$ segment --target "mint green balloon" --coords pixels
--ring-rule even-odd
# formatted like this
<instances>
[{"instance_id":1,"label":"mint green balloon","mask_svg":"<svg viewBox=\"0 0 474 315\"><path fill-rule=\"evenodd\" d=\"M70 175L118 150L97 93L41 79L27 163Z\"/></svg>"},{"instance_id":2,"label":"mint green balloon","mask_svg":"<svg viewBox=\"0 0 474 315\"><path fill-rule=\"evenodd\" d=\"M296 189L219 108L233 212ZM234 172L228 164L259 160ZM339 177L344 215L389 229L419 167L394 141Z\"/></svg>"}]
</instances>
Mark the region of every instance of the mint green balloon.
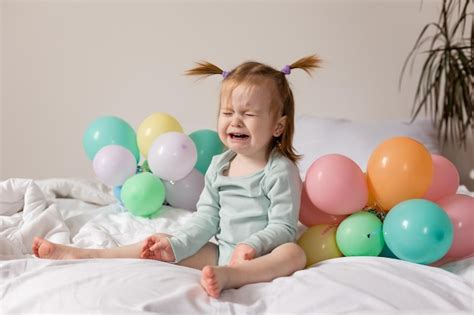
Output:
<instances>
[{"instance_id":1,"label":"mint green balloon","mask_svg":"<svg viewBox=\"0 0 474 315\"><path fill-rule=\"evenodd\" d=\"M87 128L83 136L83 146L89 159L93 160L97 152L105 146L112 144L121 145L130 151L134 156L138 163L140 159L140 155L137 143L136 134L132 127L124 120L118 117L112 116L102 116L93 121Z\"/></svg>"},{"instance_id":2,"label":"mint green balloon","mask_svg":"<svg viewBox=\"0 0 474 315\"><path fill-rule=\"evenodd\" d=\"M203 130L198 130L190 134L189 136L195 144L197 151L197 161L194 167L203 174L205 174L212 160L213 156L222 153L224 146L220 140L217 132L211 130L205 129L201 129Z\"/></svg>"},{"instance_id":3,"label":"mint green balloon","mask_svg":"<svg viewBox=\"0 0 474 315\"><path fill-rule=\"evenodd\" d=\"M165 199L165 186L159 178L151 173L145 172L136 174L130 178L123 184L121 192L121 198L124 205L133 215L144 217L149 217L158 213L162 206Z\"/></svg>"},{"instance_id":4,"label":"mint green balloon","mask_svg":"<svg viewBox=\"0 0 474 315\"><path fill-rule=\"evenodd\" d=\"M442 258L448 252L453 240L453 226L449 217L445 211L435 203L422 199L412 199L400 203L393 207L388 213L384 221L383 230L385 240L390 250L400 259L416 263L427 264L434 262Z\"/></svg>"},{"instance_id":5,"label":"mint green balloon","mask_svg":"<svg viewBox=\"0 0 474 315\"><path fill-rule=\"evenodd\" d=\"M382 231L382 221L375 215L365 211L360 211L351 215L342 221L338 227L336 234L336 242L341 252L346 256L378 256L381 252L385 244Z\"/></svg>"}]
</instances>

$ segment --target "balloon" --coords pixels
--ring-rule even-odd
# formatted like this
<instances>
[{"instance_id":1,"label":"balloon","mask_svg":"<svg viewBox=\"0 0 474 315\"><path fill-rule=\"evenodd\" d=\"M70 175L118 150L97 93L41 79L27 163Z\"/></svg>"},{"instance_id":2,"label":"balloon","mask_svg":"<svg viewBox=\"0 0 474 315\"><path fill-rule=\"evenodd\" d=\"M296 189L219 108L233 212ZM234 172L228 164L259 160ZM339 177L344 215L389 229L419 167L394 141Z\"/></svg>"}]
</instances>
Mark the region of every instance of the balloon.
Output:
<instances>
[{"instance_id":1,"label":"balloon","mask_svg":"<svg viewBox=\"0 0 474 315\"><path fill-rule=\"evenodd\" d=\"M182 133L183 129L177 120L169 114L157 112L150 115L142 122L137 130L137 140L139 149L142 155L146 158L152 145L156 138L165 133L173 131Z\"/></svg>"},{"instance_id":2,"label":"balloon","mask_svg":"<svg viewBox=\"0 0 474 315\"><path fill-rule=\"evenodd\" d=\"M454 235L452 245L451 247L445 256L454 260L464 258L474 254L474 243L473 239L474 231L474 198L466 195L457 194L445 197L437 201L438 205L445 210L453 225L454 231Z\"/></svg>"},{"instance_id":3,"label":"balloon","mask_svg":"<svg viewBox=\"0 0 474 315\"><path fill-rule=\"evenodd\" d=\"M135 158L131 152L125 148L119 145L107 145L100 149L95 156L93 160L93 168L96 175L100 181L109 186L120 186L130 177L136 173L137 165Z\"/></svg>"},{"instance_id":4,"label":"balloon","mask_svg":"<svg viewBox=\"0 0 474 315\"><path fill-rule=\"evenodd\" d=\"M205 174L209 166L214 155L222 153L224 146L220 140L217 132L210 130L205 129L201 130L198 130L190 134L189 136L192 140L196 146L197 150L197 160L195 168L203 174Z\"/></svg>"},{"instance_id":5,"label":"balloon","mask_svg":"<svg viewBox=\"0 0 474 315\"><path fill-rule=\"evenodd\" d=\"M336 238L337 244L341 252L346 256L378 256L381 252L385 244L382 232L382 223L374 214L364 211L360 211L351 215L341 222L337 229Z\"/></svg>"},{"instance_id":6,"label":"balloon","mask_svg":"<svg viewBox=\"0 0 474 315\"><path fill-rule=\"evenodd\" d=\"M160 179L151 173L145 172L135 175L127 180L122 187L121 196L124 206L133 214L137 216L149 217L157 213L162 206L165 198L165 189L164 185Z\"/></svg>"},{"instance_id":7,"label":"balloon","mask_svg":"<svg viewBox=\"0 0 474 315\"><path fill-rule=\"evenodd\" d=\"M123 204L121 198L121 194L122 186L117 186L113 188L113 193L117 200L120 204Z\"/></svg>"},{"instance_id":8,"label":"balloon","mask_svg":"<svg viewBox=\"0 0 474 315\"><path fill-rule=\"evenodd\" d=\"M390 250L400 259L416 263L427 264L434 262L444 256L451 246L453 238L453 226L446 212L435 203L422 199L413 199L402 202L391 209L388 213L384 221L383 230L385 240Z\"/></svg>"},{"instance_id":9,"label":"balloon","mask_svg":"<svg viewBox=\"0 0 474 315\"><path fill-rule=\"evenodd\" d=\"M173 181L165 181L164 183L166 190L166 200L172 207L192 210L196 210L196 205L198 201L202 191L204 187L204 176L197 169L193 169L187 176L180 180L175 182Z\"/></svg>"},{"instance_id":10,"label":"balloon","mask_svg":"<svg viewBox=\"0 0 474 315\"><path fill-rule=\"evenodd\" d=\"M196 147L191 139L186 134L175 132L167 132L156 139L153 144L149 152L148 159L148 163L151 170L154 174L165 180L177 181L183 178L190 173L196 163L197 157Z\"/></svg>"},{"instance_id":11,"label":"balloon","mask_svg":"<svg viewBox=\"0 0 474 315\"><path fill-rule=\"evenodd\" d=\"M367 204L368 192L364 175L358 165L350 159L342 155L336 154L329 154L321 157L312 163L306 174L305 185L309 198L314 205L322 211L336 215L341 215L350 214L362 209Z\"/></svg>"},{"instance_id":12,"label":"balloon","mask_svg":"<svg viewBox=\"0 0 474 315\"><path fill-rule=\"evenodd\" d=\"M398 259L391 251L386 244L385 244L381 252L378 256L380 257L384 257L389 258Z\"/></svg>"},{"instance_id":13,"label":"balloon","mask_svg":"<svg viewBox=\"0 0 474 315\"><path fill-rule=\"evenodd\" d=\"M440 155L432 154L432 158L434 170L433 177L432 181L428 189L423 198L432 201L437 201L437 200L447 196L454 195L459 187L460 179L459 173L453 163L446 158Z\"/></svg>"},{"instance_id":14,"label":"balloon","mask_svg":"<svg viewBox=\"0 0 474 315\"><path fill-rule=\"evenodd\" d=\"M329 214L320 210L315 206L311 202L309 198L304 184L303 186L301 198L301 204L300 208L299 219L304 226L310 227L321 224L337 225L348 216L344 215L335 215Z\"/></svg>"},{"instance_id":15,"label":"balloon","mask_svg":"<svg viewBox=\"0 0 474 315\"><path fill-rule=\"evenodd\" d=\"M334 225L323 224L314 226L306 230L301 236L297 242L300 247L304 250L307 259L306 268L318 262L325 260L342 256L342 254L338 248L336 242L336 238L335 236L337 227Z\"/></svg>"},{"instance_id":16,"label":"balloon","mask_svg":"<svg viewBox=\"0 0 474 315\"><path fill-rule=\"evenodd\" d=\"M455 261L455 259L450 257L447 257L446 255L441 258L441 259L429 264L431 266L436 267L440 267L446 264L448 264L454 261Z\"/></svg>"},{"instance_id":17,"label":"balloon","mask_svg":"<svg viewBox=\"0 0 474 315\"><path fill-rule=\"evenodd\" d=\"M127 122L120 118L112 116L103 116L92 122L88 127L83 137L83 146L89 159L92 160L98 151L105 146L113 144L120 145L129 150L133 155L138 163L140 156L136 139L136 134L132 127Z\"/></svg>"},{"instance_id":18,"label":"balloon","mask_svg":"<svg viewBox=\"0 0 474 315\"><path fill-rule=\"evenodd\" d=\"M385 141L376 148L371 155L368 162L367 171L368 186L370 193L374 197L378 207L385 211L389 211L395 205L405 200L422 197L428 189L433 176L433 164L431 159L431 155L423 145L415 140L407 137L396 137Z\"/></svg>"},{"instance_id":19,"label":"balloon","mask_svg":"<svg viewBox=\"0 0 474 315\"><path fill-rule=\"evenodd\" d=\"M372 208L377 209L377 206L375 198L370 190L368 193L368 200L366 206Z\"/></svg>"},{"instance_id":20,"label":"balloon","mask_svg":"<svg viewBox=\"0 0 474 315\"><path fill-rule=\"evenodd\" d=\"M366 206L370 208L379 210L377 206L376 201L371 190L368 190L368 198ZM364 173L365 178L367 187L368 187L368 184L367 173Z\"/></svg>"}]
</instances>

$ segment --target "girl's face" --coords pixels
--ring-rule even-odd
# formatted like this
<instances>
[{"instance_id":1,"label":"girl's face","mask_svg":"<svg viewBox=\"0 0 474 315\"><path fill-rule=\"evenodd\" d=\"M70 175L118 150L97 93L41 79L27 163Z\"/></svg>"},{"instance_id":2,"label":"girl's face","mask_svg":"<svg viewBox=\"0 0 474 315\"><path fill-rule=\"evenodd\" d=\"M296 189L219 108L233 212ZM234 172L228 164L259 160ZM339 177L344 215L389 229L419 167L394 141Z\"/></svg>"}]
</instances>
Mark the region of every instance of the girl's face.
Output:
<instances>
[{"instance_id":1,"label":"girl's face","mask_svg":"<svg viewBox=\"0 0 474 315\"><path fill-rule=\"evenodd\" d=\"M265 84L257 85L240 84L233 89L230 94L223 92L221 98L221 105L218 122L218 133L221 140L229 149L239 154L254 158L267 158L268 150L273 137L278 137L283 133L286 121L286 117L281 117L279 113L275 109L271 110L271 89L267 88Z\"/></svg>"}]
</instances>

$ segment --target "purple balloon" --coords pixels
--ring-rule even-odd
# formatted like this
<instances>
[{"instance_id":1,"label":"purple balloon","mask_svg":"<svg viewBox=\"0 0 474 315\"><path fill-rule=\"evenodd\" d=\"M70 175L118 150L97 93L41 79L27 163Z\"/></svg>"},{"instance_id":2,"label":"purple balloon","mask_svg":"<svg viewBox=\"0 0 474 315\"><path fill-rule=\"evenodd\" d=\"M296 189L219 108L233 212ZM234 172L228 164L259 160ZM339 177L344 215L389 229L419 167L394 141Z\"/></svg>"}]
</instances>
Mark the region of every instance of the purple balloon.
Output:
<instances>
[{"instance_id":1,"label":"purple balloon","mask_svg":"<svg viewBox=\"0 0 474 315\"><path fill-rule=\"evenodd\" d=\"M196 205L204 187L204 177L197 169L193 169L187 176L180 180L175 182L173 181L164 181L165 186L166 190L166 200L170 205L174 207L179 208L190 210L196 210Z\"/></svg>"},{"instance_id":2,"label":"purple balloon","mask_svg":"<svg viewBox=\"0 0 474 315\"><path fill-rule=\"evenodd\" d=\"M137 164L135 157L129 150L119 145L107 145L100 149L96 154L93 160L93 168L96 175L100 181L109 186L120 186L136 172Z\"/></svg>"},{"instance_id":3,"label":"purple balloon","mask_svg":"<svg viewBox=\"0 0 474 315\"><path fill-rule=\"evenodd\" d=\"M150 150L149 151L147 160L151 171L157 176L165 180L177 181L188 175L194 167L197 160L197 152L195 144L186 134L177 132L167 132L155 139Z\"/></svg>"}]
</instances>

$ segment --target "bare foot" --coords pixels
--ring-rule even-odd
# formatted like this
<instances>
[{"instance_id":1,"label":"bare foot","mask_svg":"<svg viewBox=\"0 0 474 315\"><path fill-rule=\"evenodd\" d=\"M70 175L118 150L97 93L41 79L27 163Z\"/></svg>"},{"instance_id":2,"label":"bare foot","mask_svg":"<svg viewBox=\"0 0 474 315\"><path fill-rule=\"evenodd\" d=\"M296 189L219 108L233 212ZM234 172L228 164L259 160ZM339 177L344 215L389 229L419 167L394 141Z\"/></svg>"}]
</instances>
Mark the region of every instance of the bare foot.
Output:
<instances>
[{"instance_id":1,"label":"bare foot","mask_svg":"<svg viewBox=\"0 0 474 315\"><path fill-rule=\"evenodd\" d=\"M36 257L48 259L71 259L88 258L83 249L76 248L58 244L53 243L39 237L35 237L32 246L32 250Z\"/></svg>"},{"instance_id":2,"label":"bare foot","mask_svg":"<svg viewBox=\"0 0 474 315\"><path fill-rule=\"evenodd\" d=\"M219 297L222 290L228 288L229 280L229 267L206 266L202 269L201 284L209 296L216 298Z\"/></svg>"}]
</instances>

